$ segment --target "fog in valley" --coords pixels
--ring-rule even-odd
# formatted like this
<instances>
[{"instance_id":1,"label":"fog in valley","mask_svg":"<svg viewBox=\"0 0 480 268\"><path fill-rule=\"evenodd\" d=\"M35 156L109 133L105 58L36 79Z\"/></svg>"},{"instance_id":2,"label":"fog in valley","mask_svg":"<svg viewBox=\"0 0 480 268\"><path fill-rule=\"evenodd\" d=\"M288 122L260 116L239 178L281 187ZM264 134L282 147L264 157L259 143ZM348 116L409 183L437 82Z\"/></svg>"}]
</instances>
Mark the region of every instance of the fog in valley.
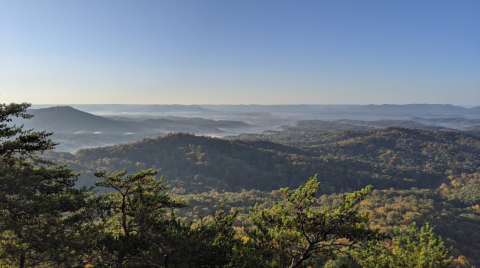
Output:
<instances>
[{"instance_id":1,"label":"fog in valley","mask_svg":"<svg viewBox=\"0 0 480 268\"><path fill-rule=\"evenodd\" d=\"M475 135L480 132L480 107L465 108L460 106L423 104L401 105L115 105L35 105L28 111L35 116L29 120L17 120L13 123L26 125L24 127L54 132L53 140L60 143L56 148L57 151L73 152L79 149L106 146L137 141L146 138L151 138L177 132L216 137L231 137L243 134L259 134L267 136L276 131L308 131L304 124L314 125L316 131L359 130L382 128L392 126L437 130L450 130L461 131Z\"/></svg>"}]
</instances>

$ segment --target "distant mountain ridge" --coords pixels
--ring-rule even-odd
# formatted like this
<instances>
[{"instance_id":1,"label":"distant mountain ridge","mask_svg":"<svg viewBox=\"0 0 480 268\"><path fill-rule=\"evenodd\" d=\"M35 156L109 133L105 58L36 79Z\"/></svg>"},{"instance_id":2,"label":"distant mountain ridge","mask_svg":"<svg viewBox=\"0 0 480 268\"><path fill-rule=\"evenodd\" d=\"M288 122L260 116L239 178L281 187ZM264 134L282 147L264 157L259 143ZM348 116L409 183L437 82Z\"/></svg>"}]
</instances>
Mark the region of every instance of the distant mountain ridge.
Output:
<instances>
[{"instance_id":1,"label":"distant mountain ridge","mask_svg":"<svg viewBox=\"0 0 480 268\"><path fill-rule=\"evenodd\" d=\"M468 109L460 106L456 106L449 104L414 104L398 105L385 104L381 105L367 105L356 107L355 110L359 112L370 113L392 114L415 115L432 115L430 116L449 114L469 114L476 111L473 109Z\"/></svg>"},{"instance_id":2,"label":"distant mountain ridge","mask_svg":"<svg viewBox=\"0 0 480 268\"><path fill-rule=\"evenodd\" d=\"M239 112L205 109L209 112L192 112L178 113L162 112L130 114L110 114L106 112L101 116L88 113L69 106L60 106L28 110L34 117L28 120L14 120L18 124L23 124L29 129L44 130L55 133L55 140L61 144L56 149L71 152L81 148L103 146L132 141L147 137L162 136L170 132L196 133L198 135L218 136L237 135L244 133L259 133L263 131L276 131L283 125L283 130L291 133L300 132L306 132L315 133L348 130L361 130L382 128L392 126L435 130L448 128L452 129L463 130L472 135L479 135L478 126L480 122L480 116L472 115L471 111L480 110L475 107L470 109L451 105L377 105L355 106L341 105L337 106L323 105L279 105L265 106L259 105L231 106L231 110L237 107L248 107L248 111ZM140 105L130 105L129 107L144 111L151 109L157 111L168 108L163 105L152 105L144 107ZM187 110L181 105L167 106L173 109ZM196 106L187 106L191 111L203 109ZM286 134L272 135L276 139ZM283 109L282 113L276 113L277 109ZM117 107L126 107L123 105L110 105ZM217 120L222 117L229 120ZM351 112L358 109L363 111Z\"/></svg>"},{"instance_id":3,"label":"distant mountain ridge","mask_svg":"<svg viewBox=\"0 0 480 268\"><path fill-rule=\"evenodd\" d=\"M36 130L46 130L50 132L61 133L90 132L122 133L131 132L141 132L133 123L113 120L106 118L81 111L69 106L58 106L56 107L38 109L29 109L28 113L33 115L34 117L28 120L16 120L13 122L24 124L26 128L33 128Z\"/></svg>"},{"instance_id":4,"label":"distant mountain ridge","mask_svg":"<svg viewBox=\"0 0 480 268\"><path fill-rule=\"evenodd\" d=\"M33 109L29 109L28 113L33 115L34 117L28 120L17 119L14 123L24 124L26 128L33 128L37 130L46 130L57 133L93 132L112 133L124 133L161 132L165 131L176 132L201 132L222 133L224 128L247 128L251 126L241 121L225 120L216 120L200 118L196 118L165 116L155 119L143 119L141 118L137 120L130 118L114 116L110 118L91 114L74 108L69 106L58 106L49 108Z\"/></svg>"},{"instance_id":5,"label":"distant mountain ridge","mask_svg":"<svg viewBox=\"0 0 480 268\"><path fill-rule=\"evenodd\" d=\"M337 114L356 113L380 115L426 116L447 115L476 115L480 116L480 106L471 108L469 109L461 106L457 106L450 104L405 104L401 105L393 104L387 104L377 105L373 104L367 105L310 105L304 104L306 105L204 105L202 106L212 110L238 111L247 110L251 112L273 112L296 113L314 113Z\"/></svg>"},{"instance_id":6,"label":"distant mountain ridge","mask_svg":"<svg viewBox=\"0 0 480 268\"><path fill-rule=\"evenodd\" d=\"M480 106L471 108L467 108L450 104L383 104L379 105L375 104L365 105L316 105L310 104L288 105L259 105L255 104L243 105L183 105L177 104L173 105L159 104L144 105L122 104L76 104L69 106L82 111L98 114L156 114L160 113L167 114L177 113L198 114L231 113L255 113L266 114L270 113L318 115L336 115L341 116L362 114L360 115L408 117L416 116L425 117L448 116L467 116L480 118ZM35 105L35 107L42 108L51 107L48 105Z\"/></svg>"},{"instance_id":7,"label":"distant mountain ridge","mask_svg":"<svg viewBox=\"0 0 480 268\"><path fill-rule=\"evenodd\" d=\"M180 112L209 112L210 110L202 107L198 105L188 105L172 104L174 105L160 104L143 105L139 104L72 104L70 105L66 105L81 111L92 113L139 113L137 114L146 113L157 113ZM51 107L50 105L34 105L35 109L37 106L40 108L47 108Z\"/></svg>"}]
</instances>

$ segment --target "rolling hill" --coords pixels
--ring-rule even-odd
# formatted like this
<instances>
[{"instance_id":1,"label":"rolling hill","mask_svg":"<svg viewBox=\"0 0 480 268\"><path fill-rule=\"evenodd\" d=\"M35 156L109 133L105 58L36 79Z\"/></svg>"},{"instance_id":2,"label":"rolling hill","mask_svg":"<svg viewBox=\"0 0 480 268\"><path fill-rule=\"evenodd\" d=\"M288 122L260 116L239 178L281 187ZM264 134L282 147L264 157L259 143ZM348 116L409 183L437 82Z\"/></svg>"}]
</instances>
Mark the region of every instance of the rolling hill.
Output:
<instances>
[{"instance_id":1,"label":"rolling hill","mask_svg":"<svg viewBox=\"0 0 480 268\"><path fill-rule=\"evenodd\" d=\"M107 133L112 133L141 132L141 130L135 125L129 122L118 121L109 119L84 112L68 106L58 106L56 107L38 109L29 109L27 113L34 115L34 117L28 120L16 120L15 123L20 123L25 125L25 128L33 128L36 130L48 130L49 132L62 133L88 132L92 133L96 132Z\"/></svg>"},{"instance_id":2,"label":"rolling hill","mask_svg":"<svg viewBox=\"0 0 480 268\"><path fill-rule=\"evenodd\" d=\"M322 192L327 193L357 189L370 184L379 189L387 189L392 187L396 189L425 188L435 188L448 181L448 174L472 174L480 171L480 137L472 136L456 132L419 130L400 128L387 128L378 130L325 133L323 142L298 148L265 141L237 140L229 140L178 133L131 143L99 148L82 149L71 155L55 156L57 160L70 162L87 175L82 180L84 185L91 184L94 179L91 175L97 170L119 170L125 168L131 172L153 167L162 169L162 173L173 186L185 188L187 192L201 192L213 189L233 191L244 189L256 189L268 191L282 187L297 187L316 172L322 180Z\"/></svg>"}]
</instances>

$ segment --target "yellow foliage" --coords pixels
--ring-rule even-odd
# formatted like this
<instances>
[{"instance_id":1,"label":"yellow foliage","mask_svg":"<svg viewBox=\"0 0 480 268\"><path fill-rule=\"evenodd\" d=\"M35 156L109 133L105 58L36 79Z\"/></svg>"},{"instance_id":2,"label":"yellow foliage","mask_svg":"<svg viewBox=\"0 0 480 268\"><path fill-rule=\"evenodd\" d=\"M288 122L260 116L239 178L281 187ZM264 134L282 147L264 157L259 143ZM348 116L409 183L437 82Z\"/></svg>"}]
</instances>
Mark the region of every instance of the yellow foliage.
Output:
<instances>
[{"instance_id":1,"label":"yellow foliage","mask_svg":"<svg viewBox=\"0 0 480 268\"><path fill-rule=\"evenodd\" d=\"M451 185L456 188L458 188L464 185L463 184L461 181L457 180L453 180L452 182L451 180Z\"/></svg>"},{"instance_id":2,"label":"yellow foliage","mask_svg":"<svg viewBox=\"0 0 480 268\"><path fill-rule=\"evenodd\" d=\"M346 238L342 238L338 239L334 242L337 243L347 245L349 242L350 241Z\"/></svg>"},{"instance_id":3,"label":"yellow foliage","mask_svg":"<svg viewBox=\"0 0 480 268\"><path fill-rule=\"evenodd\" d=\"M361 206L370 206L374 204L371 202L366 200L362 200L360 203Z\"/></svg>"},{"instance_id":4,"label":"yellow foliage","mask_svg":"<svg viewBox=\"0 0 480 268\"><path fill-rule=\"evenodd\" d=\"M250 238L246 236L242 236L241 241L242 239L243 244L246 244L250 239Z\"/></svg>"},{"instance_id":5,"label":"yellow foliage","mask_svg":"<svg viewBox=\"0 0 480 268\"><path fill-rule=\"evenodd\" d=\"M381 207L377 208L374 210L381 214L386 214L388 212L388 208L384 207Z\"/></svg>"},{"instance_id":6,"label":"yellow foliage","mask_svg":"<svg viewBox=\"0 0 480 268\"><path fill-rule=\"evenodd\" d=\"M461 255L453 261L454 266L465 267L465 266L469 265L469 263L465 256Z\"/></svg>"}]
</instances>

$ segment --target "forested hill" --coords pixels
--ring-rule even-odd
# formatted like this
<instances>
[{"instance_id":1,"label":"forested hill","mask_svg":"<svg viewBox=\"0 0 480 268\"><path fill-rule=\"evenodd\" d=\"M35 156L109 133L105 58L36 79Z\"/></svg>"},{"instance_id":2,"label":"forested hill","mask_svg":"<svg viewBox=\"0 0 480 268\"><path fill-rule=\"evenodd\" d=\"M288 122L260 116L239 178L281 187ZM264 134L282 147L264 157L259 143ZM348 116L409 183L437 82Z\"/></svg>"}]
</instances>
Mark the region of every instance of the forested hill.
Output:
<instances>
[{"instance_id":1,"label":"forested hill","mask_svg":"<svg viewBox=\"0 0 480 268\"><path fill-rule=\"evenodd\" d=\"M48 132L53 132L52 140L61 144L54 150L72 152L82 148L106 146L135 141L147 137L154 137L171 132L178 132L199 133L207 135L220 135L249 132L253 126L242 121L205 119L197 117L183 117L163 115L160 112L162 107L141 107L154 109L158 108L159 113L151 117L142 117L100 116L81 111L69 106L57 106L53 107L36 109L29 109L28 113L34 116L30 119L14 118L12 124L23 125L27 129L44 130Z\"/></svg>"},{"instance_id":2,"label":"forested hill","mask_svg":"<svg viewBox=\"0 0 480 268\"><path fill-rule=\"evenodd\" d=\"M304 181L306 172L302 172L301 168L294 166L289 158L295 154L305 159L307 153L297 148L268 142L232 141L190 134L175 133L153 139L144 139L138 142L101 148L83 149L75 152L75 160L83 166L93 170L105 168L109 170L118 170L124 168L132 172L142 169L153 167L162 169L162 174L170 181L179 178L180 184L190 185L189 190L198 190L203 191L205 187L210 188L220 188L229 190L252 189L274 189L281 185L296 185ZM309 174L314 174L314 170L310 170Z\"/></svg>"},{"instance_id":3,"label":"forested hill","mask_svg":"<svg viewBox=\"0 0 480 268\"><path fill-rule=\"evenodd\" d=\"M321 142L312 141L312 145L299 148L263 141L229 140L184 134L171 134L153 139L145 139L138 142L107 147L80 150L74 155L57 153L55 156L59 162L65 160L75 164L78 169L86 171L82 184L90 184L93 178L88 176L98 169L117 170L124 168L131 172L150 167L160 168L168 181L175 187L183 187L187 192L200 192L211 189L234 191L242 189L251 189L270 190L282 187L296 187L317 172L322 182L322 192L327 193L356 189L371 184L377 189L408 189L412 187L433 189L449 181L449 175L454 176L480 172L480 138L455 132L416 130L400 128L387 128L379 130L324 133ZM310 137L297 137L307 139Z\"/></svg>"},{"instance_id":4,"label":"forested hill","mask_svg":"<svg viewBox=\"0 0 480 268\"><path fill-rule=\"evenodd\" d=\"M284 216L274 223L266 213L273 212L272 216L290 214L288 222L295 223L290 230L298 229L299 217L309 216L316 231L320 227L317 222L340 224L335 219L352 217L363 221L347 229L366 225L394 236L385 250L398 252L397 241L414 241L418 238L404 239L407 226L409 236L415 222L427 229L430 222L438 234L445 238L445 244L454 246L451 259L445 260L447 264L453 261L463 267L480 266L480 250L480 137L453 131L391 127L383 129L324 132L323 122L314 122L320 128L310 128L310 124L305 124L307 131L286 128L269 136L285 144L267 141L242 139L229 140L178 133L114 146L80 150L74 154L48 151L44 156L58 163L66 163L83 174L78 181L73 170L66 170L64 165L48 167L48 161L35 162L12 154L9 150L29 154L33 145L40 144L40 148L50 149L55 145L42 134L29 133L14 140L3 137L4 156L7 161L2 161L3 193L8 199L3 212L14 217L5 217L4 248L0 247L1 256L9 256L8 264L23 260L23 247L9 253L17 245L27 245L33 253L64 249L71 253L50 259L62 263L64 256L75 260L78 250L86 250L79 260L86 267L103 256L102 249L109 249L114 256L120 247L134 253L137 247L129 238L118 240L128 228L126 220L121 223L116 219L131 217L132 226L140 226L135 231L135 238L143 245L151 245L150 240L145 240L143 226L151 226L158 238L165 239L164 226L179 226L172 229L175 240L200 241L194 228L206 222L215 230L225 230L221 222L228 218L229 236L238 239L226 245L228 250L249 242L248 252L257 254L262 236L256 236L238 226L259 227L255 220L266 221L267 231L273 226L284 226ZM87 188L73 189L75 183L90 185L99 178L104 178L97 185L100 192L87 192ZM154 177L158 172L147 168L162 169L170 188ZM342 194L362 188L370 183L375 189L369 194L369 187L348 197ZM143 169L139 173L126 177L124 171L111 174L103 172L92 175L97 171L117 171L126 168L130 174ZM20 210L29 212L26 221L13 221ZM440 248L432 247L442 260L450 250L443 250L443 242ZM140 257L150 256L150 252L159 252L157 248L147 247ZM306 179L317 172L321 185L320 195L316 193L319 186L316 179ZM159 201L178 199L178 203L157 206ZM300 202L314 207L305 214ZM7 110L12 108L26 109L27 104L7 106ZM281 186L295 188L304 185L292 194ZM410 255L416 258L423 258L416 248ZM285 201L294 204L300 211L292 211ZM53 202L37 199L39 192ZM383 256L389 259L389 255L365 252L370 256ZM179 208L172 214L161 216L171 208ZM119 202L128 202L128 211L123 209ZM196 256L196 247L185 256ZM113 241L120 241L119 247L110 247ZM349 129L349 122L336 125ZM287 199L273 207L273 202L282 201L282 196ZM340 239L345 239L345 232L340 230ZM341 263L333 264L328 267L342 267ZM36 241L31 246L22 241ZM353 201L357 204L355 210L351 210ZM400 267L415 267L418 265L400 265ZM213 235L201 232L201 237ZM37 254L42 262L45 255ZM351 258L344 263L354 264ZM304 237L298 231L296 237ZM190 208L181 209L188 203ZM224 211L234 213L227 216Z\"/></svg>"},{"instance_id":5,"label":"forested hill","mask_svg":"<svg viewBox=\"0 0 480 268\"><path fill-rule=\"evenodd\" d=\"M130 133L153 133L162 134L168 131L190 132L201 133L221 133L228 129L239 129L251 127L242 121L219 120L205 119L196 117L192 118L176 117L162 117L141 119L136 119L114 116L110 118L95 115L75 109L69 106L59 106L39 109L31 109L27 111L34 116L29 120L19 119L14 119L14 123L20 124L24 124L26 128L32 128L38 130L47 130L56 134L63 133L74 133L78 132L87 133L93 133L97 132L106 133L117 133L121 134Z\"/></svg>"},{"instance_id":6,"label":"forested hill","mask_svg":"<svg viewBox=\"0 0 480 268\"><path fill-rule=\"evenodd\" d=\"M292 126L283 126L280 130L274 131L265 131L262 133L250 133L227 137L230 139L253 140L264 140L298 147L319 144L330 143L335 140L339 140L349 138L350 133L346 131L373 130L377 130L391 127L395 127L408 129L437 130L456 132L478 136L478 129L480 129L480 119L470 119L454 117L452 118L426 118L414 117L408 120L377 120L367 121L363 120L341 119L333 121L315 120L304 120L298 121ZM365 135L369 132L357 132L358 135Z\"/></svg>"},{"instance_id":7,"label":"forested hill","mask_svg":"<svg viewBox=\"0 0 480 268\"><path fill-rule=\"evenodd\" d=\"M123 133L128 132L139 132L139 129L133 124L129 122L117 121L87 113L73 108L69 106L59 106L55 107L38 109L31 109L27 112L35 117L28 120L15 119L14 123L24 124L27 129L32 128L36 130L46 130L50 132L60 133L89 132L119 132Z\"/></svg>"},{"instance_id":8,"label":"forested hill","mask_svg":"<svg viewBox=\"0 0 480 268\"><path fill-rule=\"evenodd\" d=\"M154 113L177 112L210 112L210 110L202 107L198 105L172 105L150 104L139 105L135 104L71 104L70 106L81 111L92 113L134 113L138 114L147 113ZM49 105L39 105L37 104L32 106L36 109L52 107Z\"/></svg>"}]
</instances>

